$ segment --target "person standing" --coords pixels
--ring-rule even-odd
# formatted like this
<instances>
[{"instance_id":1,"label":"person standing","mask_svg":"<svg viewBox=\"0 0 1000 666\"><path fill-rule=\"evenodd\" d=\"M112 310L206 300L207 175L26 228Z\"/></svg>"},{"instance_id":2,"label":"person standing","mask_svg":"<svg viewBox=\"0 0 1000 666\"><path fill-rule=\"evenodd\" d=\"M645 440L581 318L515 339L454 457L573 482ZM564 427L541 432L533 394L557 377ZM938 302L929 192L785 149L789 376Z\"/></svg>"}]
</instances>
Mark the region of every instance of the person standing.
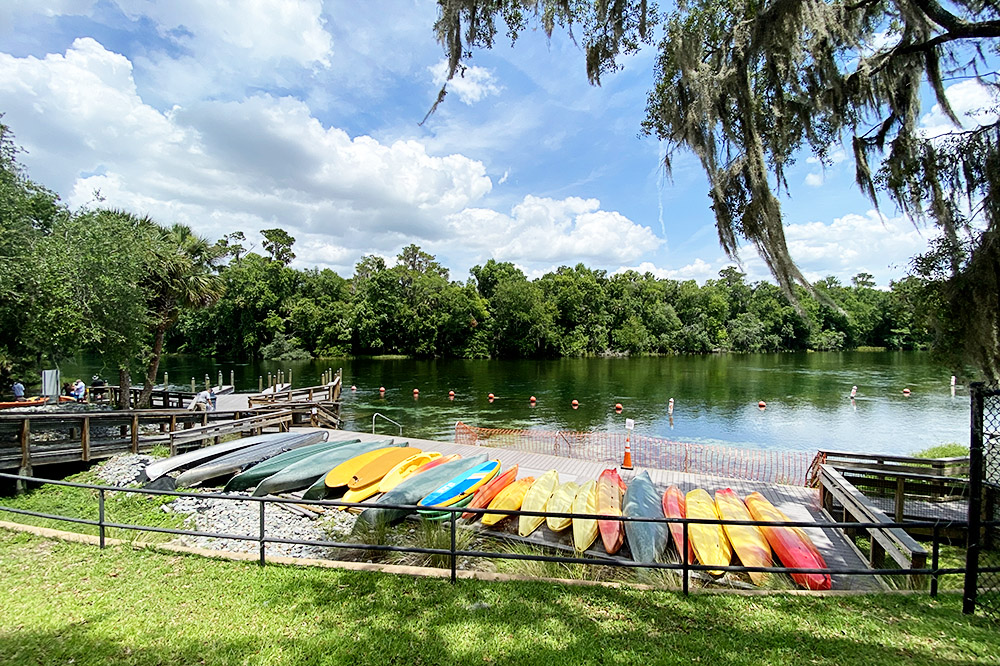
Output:
<instances>
[{"instance_id":1,"label":"person standing","mask_svg":"<svg viewBox=\"0 0 1000 666\"><path fill-rule=\"evenodd\" d=\"M15 401L20 402L26 401L24 396L25 390L23 384L19 380L15 379L12 386L12 389Z\"/></svg>"},{"instance_id":2,"label":"person standing","mask_svg":"<svg viewBox=\"0 0 1000 666\"><path fill-rule=\"evenodd\" d=\"M81 379L77 379L73 384L72 395L78 402L84 402L86 393L86 386Z\"/></svg>"}]
</instances>

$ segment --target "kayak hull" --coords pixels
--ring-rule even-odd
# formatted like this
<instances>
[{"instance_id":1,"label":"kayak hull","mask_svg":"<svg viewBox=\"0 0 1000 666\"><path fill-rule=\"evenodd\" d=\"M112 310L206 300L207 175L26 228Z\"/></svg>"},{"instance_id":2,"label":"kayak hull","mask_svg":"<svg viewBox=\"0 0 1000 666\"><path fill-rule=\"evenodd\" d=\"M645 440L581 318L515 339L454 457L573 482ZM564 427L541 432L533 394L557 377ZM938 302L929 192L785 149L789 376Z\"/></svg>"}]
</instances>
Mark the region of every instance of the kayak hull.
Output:
<instances>
[{"instance_id":1,"label":"kayak hull","mask_svg":"<svg viewBox=\"0 0 1000 666\"><path fill-rule=\"evenodd\" d=\"M621 507L622 490L624 485L616 469L611 468L603 471L597 482L597 514L608 516L622 516ZM598 525L606 552L613 555L620 549L624 541L624 532L621 521L613 520L599 520Z\"/></svg>"},{"instance_id":2,"label":"kayak hull","mask_svg":"<svg viewBox=\"0 0 1000 666\"><path fill-rule=\"evenodd\" d=\"M424 466L429 463L442 457L440 453L436 452L422 452L411 457L399 463L380 480L378 486L378 492L384 493L393 489L400 483L411 475L416 473Z\"/></svg>"},{"instance_id":3,"label":"kayak hull","mask_svg":"<svg viewBox=\"0 0 1000 666\"><path fill-rule=\"evenodd\" d=\"M536 511L541 512L545 511L548 503L559 484L558 470L552 469L543 474L529 487L524 496L520 507L522 511ZM521 537L529 536L533 532L545 521L545 516L520 515L518 523L518 532Z\"/></svg>"},{"instance_id":4,"label":"kayak hull","mask_svg":"<svg viewBox=\"0 0 1000 666\"><path fill-rule=\"evenodd\" d=\"M634 562L653 563L661 559L667 544L668 536L665 523L649 522L624 522L624 527ZM662 500L647 472L643 470L631 481L624 494L622 511L624 516L632 518L647 518L664 519Z\"/></svg>"},{"instance_id":5,"label":"kayak hull","mask_svg":"<svg viewBox=\"0 0 1000 666\"><path fill-rule=\"evenodd\" d=\"M761 531L779 559L786 567L827 569L826 562L806 533L799 527L770 527L760 526ZM746 497L746 507L755 521L788 522L788 517L774 506L760 492L754 492ZM830 575L822 573L791 573L792 579L802 587L813 590L830 590L832 582Z\"/></svg>"},{"instance_id":6,"label":"kayak hull","mask_svg":"<svg viewBox=\"0 0 1000 666\"><path fill-rule=\"evenodd\" d=\"M200 484L213 479L234 474L245 470L262 461L289 450L325 441L330 434L327 432L311 432L307 433L284 433L287 437L256 445L230 453L187 470L177 477L176 484L178 488Z\"/></svg>"},{"instance_id":7,"label":"kayak hull","mask_svg":"<svg viewBox=\"0 0 1000 666\"><path fill-rule=\"evenodd\" d=\"M570 481L560 485L553 494L545 510L551 513L570 513L572 509L572 504L581 486L575 481ZM570 527L572 523L572 517L562 517L548 516L546 519L546 524L549 529L554 532L560 532Z\"/></svg>"},{"instance_id":8,"label":"kayak hull","mask_svg":"<svg viewBox=\"0 0 1000 666\"><path fill-rule=\"evenodd\" d=\"M535 481L535 477L526 477L517 480L501 490L490 503L487 508L491 510L500 510L515 511L521 508L525 494ZM488 527L493 526L510 516L506 514L488 513L482 515L481 523Z\"/></svg>"},{"instance_id":9,"label":"kayak hull","mask_svg":"<svg viewBox=\"0 0 1000 666\"><path fill-rule=\"evenodd\" d=\"M260 482L254 492L254 497L308 488L303 495L303 499L323 499L326 494L325 478L331 469L350 459L373 450L385 447L385 440L371 442L360 442L349 444L311 456L291 465ZM402 447L406 442L400 442L397 446Z\"/></svg>"},{"instance_id":10,"label":"kayak hull","mask_svg":"<svg viewBox=\"0 0 1000 666\"><path fill-rule=\"evenodd\" d=\"M513 467L495 477L488 483L477 490L467 507L471 508L486 508L495 496L504 488L512 483L516 478L519 466L516 463ZM467 512L462 514L462 519L474 519L478 514Z\"/></svg>"},{"instance_id":11,"label":"kayak hull","mask_svg":"<svg viewBox=\"0 0 1000 666\"><path fill-rule=\"evenodd\" d=\"M385 475L400 463L422 453L420 449L412 447L406 447L397 449L377 458L357 471L355 475L347 482L348 489L357 489L369 486L373 483L377 485Z\"/></svg>"},{"instance_id":12,"label":"kayak hull","mask_svg":"<svg viewBox=\"0 0 1000 666\"><path fill-rule=\"evenodd\" d=\"M686 517L686 501L684 493L676 486L670 486L664 494L662 504L665 517L675 519L682 519ZM677 553L683 563L693 563L695 559L693 548L689 536L687 540L686 559L682 545L684 541L684 529L682 523L669 523L669 529Z\"/></svg>"},{"instance_id":13,"label":"kayak hull","mask_svg":"<svg viewBox=\"0 0 1000 666\"><path fill-rule=\"evenodd\" d=\"M720 524L710 524L690 523L689 528L689 536L697 560L706 566L729 566L732 556L732 547ZM686 493L686 515L690 519L720 520L713 498L703 489L699 488ZM724 572L720 570L710 569L708 573L715 576L721 576Z\"/></svg>"},{"instance_id":14,"label":"kayak hull","mask_svg":"<svg viewBox=\"0 0 1000 666\"><path fill-rule=\"evenodd\" d=\"M471 502L473 492L487 483L495 476L500 468L499 461L489 460L479 465L475 466L436 489L420 500L419 505L424 506L450 506L468 498Z\"/></svg>"},{"instance_id":15,"label":"kayak hull","mask_svg":"<svg viewBox=\"0 0 1000 666\"><path fill-rule=\"evenodd\" d=\"M575 549L579 552L585 551L593 545L597 538L599 531L596 518L581 518L573 517L572 522L573 539ZM571 513L578 514L597 515L597 482L591 479L583 484L573 501Z\"/></svg>"},{"instance_id":16,"label":"kayak hull","mask_svg":"<svg viewBox=\"0 0 1000 666\"><path fill-rule=\"evenodd\" d=\"M761 567L772 567L771 548L759 527L749 525L732 525L724 524L723 528L736 554L744 566ZM733 490L727 488L715 492L716 509L723 520L739 521L752 521L753 518L744 503ZM763 585L767 580L768 576L766 572L747 572L755 585Z\"/></svg>"},{"instance_id":17,"label":"kayak hull","mask_svg":"<svg viewBox=\"0 0 1000 666\"><path fill-rule=\"evenodd\" d=\"M244 490L257 485L265 479L279 472L285 468L299 461L321 452L358 442L357 439L330 441L300 447L274 456L232 477L224 488L225 492Z\"/></svg>"}]
</instances>

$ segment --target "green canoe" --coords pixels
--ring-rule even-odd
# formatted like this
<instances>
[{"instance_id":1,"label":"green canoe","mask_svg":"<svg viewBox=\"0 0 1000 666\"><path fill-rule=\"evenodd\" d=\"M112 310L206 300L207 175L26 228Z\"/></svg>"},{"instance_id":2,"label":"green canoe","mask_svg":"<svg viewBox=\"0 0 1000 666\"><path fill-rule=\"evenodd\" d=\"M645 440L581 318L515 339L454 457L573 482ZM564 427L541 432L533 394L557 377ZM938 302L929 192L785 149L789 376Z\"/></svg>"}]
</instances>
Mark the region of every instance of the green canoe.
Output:
<instances>
[{"instance_id":1,"label":"green canoe","mask_svg":"<svg viewBox=\"0 0 1000 666\"><path fill-rule=\"evenodd\" d=\"M355 443L308 457L278 472L259 483L253 495L261 496L309 487L303 496L304 499L324 499L326 492L325 477L328 472L339 464L364 453L378 449L392 446L401 447L407 446L407 442L388 439Z\"/></svg>"},{"instance_id":2,"label":"green canoe","mask_svg":"<svg viewBox=\"0 0 1000 666\"><path fill-rule=\"evenodd\" d=\"M191 486L222 477L237 474L283 452L326 441L330 431L312 431L303 433L280 433L282 437L248 447L220 457L188 470L184 472L176 478L176 487L181 488Z\"/></svg>"},{"instance_id":3,"label":"green canoe","mask_svg":"<svg viewBox=\"0 0 1000 666\"><path fill-rule=\"evenodd\" d=\"M272 457L234 476L225 486L224 491L235 491L244 490L257 485L261 481L278 472L292 464L321 452L349 444L359 442L357 438L323 442L294 449Z\"/></svg>"}]
</instances>

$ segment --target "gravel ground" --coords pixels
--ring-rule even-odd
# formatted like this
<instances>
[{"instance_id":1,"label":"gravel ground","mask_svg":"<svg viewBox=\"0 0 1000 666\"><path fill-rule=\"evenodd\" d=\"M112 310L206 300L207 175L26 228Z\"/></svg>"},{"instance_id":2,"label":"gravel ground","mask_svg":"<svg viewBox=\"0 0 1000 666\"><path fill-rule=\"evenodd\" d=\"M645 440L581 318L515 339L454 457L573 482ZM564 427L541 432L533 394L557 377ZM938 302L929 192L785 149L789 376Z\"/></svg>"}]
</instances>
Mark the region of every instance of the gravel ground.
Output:
<instances>
[{"instance_id":1,"label":"gravel ground","mask_svg":"<svg viewBox=\"0 0 1000 666\"><path fill-rule=\"evenodd\" d=\"M165 511L186 516L185 524L191 530L256 537L259 532L260 511L258 502L239 501L239 497L248 497L251 492L230 492L231 499L180 497L161 508ZM327 508L322 516L313 519L291 512L276 504L268 504L265 513L265 531L268 537L301 540L331 540L350 533L354 526L355 515ZM97 475L104 483L117 487L136 485L139 474L147 465L157 459L148 455L125 454L113 457L97 468ZM234 552L258 552L259 544L255 541L183 535L171 542L180 545ZM338 550L323 547L276 543L268 543L267 555L307 558L333 558ZM221 488L207 488L206 492L221 492Z\"/></svg>"}]
</instances>

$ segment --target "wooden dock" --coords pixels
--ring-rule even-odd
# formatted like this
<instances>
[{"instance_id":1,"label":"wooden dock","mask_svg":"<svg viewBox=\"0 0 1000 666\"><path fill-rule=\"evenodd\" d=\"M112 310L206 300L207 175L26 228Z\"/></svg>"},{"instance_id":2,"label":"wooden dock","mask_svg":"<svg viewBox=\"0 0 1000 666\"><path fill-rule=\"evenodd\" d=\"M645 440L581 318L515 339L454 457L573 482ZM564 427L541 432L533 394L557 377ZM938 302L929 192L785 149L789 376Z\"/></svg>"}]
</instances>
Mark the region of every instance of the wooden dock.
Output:
<instances>
[{"instance_id":1,"label":"wooden dock","mask_svg":"<svg viewBox=\"0 0 1000 666\"><path fill-rule=\"evenodd\" d=\"M754 491L760 492L793 521L809 521L817 523L815 528L804 528L832 569L862 569L869 566L839 530L821 526L831 521L821 508L819 492L816 488L766 483L655 469L646 469L655 485L662 491L670 485L676 485L684 492L700 487L712 494L718 489L731 488L742 497ZM411 446L427 451L438 451L444 454L458 453L465 457L484 454L501 462L504 468L517 464L519 468L518 476L539 476L552 468L558 470L561 482L572 481L582 482L597 478L608 464L552 455L483 446L475 446L398 436L340 431L344 434L366 441L389 438L406 440ZM879 590L883 588L880 582L872 576L852 576L832 574L833 589ZM546 530L538 530L527 540L550 546L549 537L555 538ZM618 469L626 484L642 469L637 467L631 471Z\"/></svg>"}]
</instances>

